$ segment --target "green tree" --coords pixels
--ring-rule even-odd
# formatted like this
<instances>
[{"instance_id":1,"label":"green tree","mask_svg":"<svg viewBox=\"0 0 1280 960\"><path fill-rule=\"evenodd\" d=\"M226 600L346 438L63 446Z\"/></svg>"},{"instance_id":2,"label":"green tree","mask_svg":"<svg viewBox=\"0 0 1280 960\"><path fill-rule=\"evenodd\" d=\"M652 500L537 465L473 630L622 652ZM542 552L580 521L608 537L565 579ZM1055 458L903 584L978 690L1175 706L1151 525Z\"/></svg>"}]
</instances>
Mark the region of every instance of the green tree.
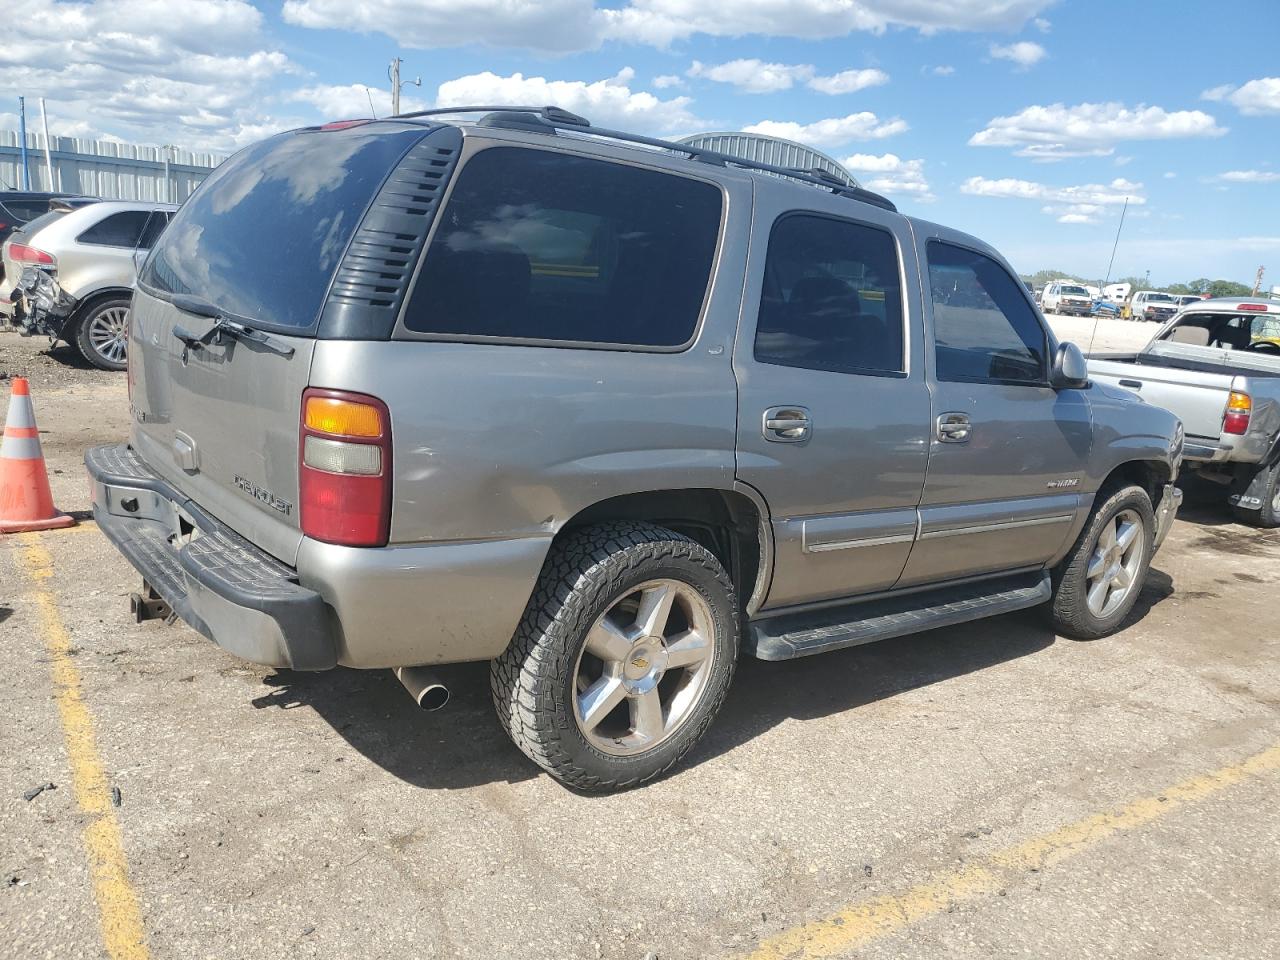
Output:
<instances>
[{"instance_id":1,"label":"green tree","mask_svg":"<svg viewBox=\"0 0 1280 960\"><path fill-rule=\"evenodd\" d=\"M1238 282L1226 280L1215 280L1208 283L1206 292L1213 297L1241 297L1251 295L1252 287Z\"/></svg>"}]
</instances>

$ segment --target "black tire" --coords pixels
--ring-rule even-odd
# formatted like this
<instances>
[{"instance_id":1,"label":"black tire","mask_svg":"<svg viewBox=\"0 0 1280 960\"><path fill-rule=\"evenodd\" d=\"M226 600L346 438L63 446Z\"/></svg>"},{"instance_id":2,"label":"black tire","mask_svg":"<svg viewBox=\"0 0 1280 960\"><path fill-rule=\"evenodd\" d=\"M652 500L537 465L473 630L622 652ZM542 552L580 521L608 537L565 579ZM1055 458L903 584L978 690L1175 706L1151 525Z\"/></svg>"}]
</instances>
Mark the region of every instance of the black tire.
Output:
<instances>
[{"instance_id":1,"label":"black tire","mask_svg":"<svg viewBox=\"0 0 1280 960\"><path fill-rule=\"evenodd\" d=\"M94 324L102 318L118 314L119 310L129 311L131 301L129 296L109 296L90 303L74 321L76 329L66 338L87 361L100 369L111 371L124 371L127 366L127 359L122 352L118 359L100 349L93 337Z\"/></svg>"},{"instance_id":2,"label":"black tire","mask_svg":"<svg viewBox=\"0 0 1280 960\"><path fill-rule=\"evenodd\" d=\"M1135 485L1105 488L1099 492L1094 509L1070 552L1052 573L1053 595L1050 609L1053 624L1059 633L1077 639L1095 639L1113 633L1133 608L1147 576L1152 556L1156 527L1152 501L1144 489ZM1087 570L1097 548L1100 535L1123 511L1130 511L1138 516L1142 524L1141 555L1133 576L1134 584L1116 608L1099 617L1089 606Z\"/></svg>"},{"instance_id":3,"label":"black tire","mask_svg":"<svg viewBox=\"0 0 1280 960\"><path fill-rule=\"evenodd\" d=\"M634 787L670 771L702 736L721 705L730 684L737 660L740 616L734 589L721 563L700 544L671 530L647 523L609 522L571 532L552 548L523 619L505 653L491 664L491 692L499 720L517 747L558 780L581 791L604 792ZM591 743L581 729L575 713L579 661L594 623L641 585L662 578L690 587L705 602L715 634L706 667L710 672L683 721L652 748L626 756L609 755Z\"/></svg>"},{"instance_id":4,"label":"black tire","mask_svg":"<svg viewBox=\"0 0 1280 960\"><path fill-rule=\"evenodd\" d=\"M1239 470L1231 486L1231 497L1239 497L1249 489L1259 472L1265 472L1265 477L1259 492L1260 506L1254 508L1241 505L1235 502L1231 503L1232 513L1239 522L1254 527L1268 529L1280 526L1280 462L1267 466L1259 466L1251 471Z\"/></svg>"}]
</instances>

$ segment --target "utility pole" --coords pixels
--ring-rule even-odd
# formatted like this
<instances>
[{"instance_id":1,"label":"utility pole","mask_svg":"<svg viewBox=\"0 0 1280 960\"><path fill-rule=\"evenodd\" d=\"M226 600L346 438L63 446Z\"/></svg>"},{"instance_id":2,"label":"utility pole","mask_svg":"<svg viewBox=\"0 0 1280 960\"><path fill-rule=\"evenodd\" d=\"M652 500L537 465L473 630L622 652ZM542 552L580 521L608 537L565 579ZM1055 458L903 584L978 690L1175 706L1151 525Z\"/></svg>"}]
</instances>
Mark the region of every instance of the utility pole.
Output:
<instances>
[{"instance_id":1,"label":"utility pole","mask_svg":"<svg viewBox=\"0 0 1280 960\"><path fill-rule=\"evenodd\" d=\"M45 141L44 148L49 191L54 192L60 189L60 184L55 183L54 171L51 159L50 140L45 103L45 98L41 97L39 101L41 112L41 119Z\"/></svg>"},{"instance_id":2,"label":"utility pole","mask_svg":"<svg viewBox=\"0 0 1280 960\"><path fill-rule=\"evenodd\" d=\"M20 143L20 156L21 160L23 189L30 190L30 175L28 163L25 116L25 97L19 95Z\"/></svg>"},{"instance_id":3,"label":"utility pole","mask_svg":"<svg viewBox=\"0 0 1280 960\"><path fill-rule=\"evenodd\" d=\"M1260 265L1258 268L1255 279L1255 283L1252 290L1251 295L1255 297L1259 296L1262 286L1265 269L1265 265Z\"/></svg>"},{"instance_id":4,"label":"utility pole","mask_svg":"<svg viewBox=\"0 0 1280 960\"><path fill-rule=\"evenodd\" d=\"M421 88L421 78L418 77L411 81L401 81L400 66L404 61L399 57L392 59L388 72L391 83L392 107L392 116L400 115L400 92L403 85L411 84Z\"/></svg>"},{"instance_id":5,"label":"utility pole","mask_svg":"<svg viewBox=\"0 0 1280 960\"><path fill-rule=\"evenodd\" d=\"M400 72L401 58L397 57L392 60L390 66L391 91L392 101L392 115L397 116L400 112L400 91L401 87Z\"/></svg>"}]
</instances>

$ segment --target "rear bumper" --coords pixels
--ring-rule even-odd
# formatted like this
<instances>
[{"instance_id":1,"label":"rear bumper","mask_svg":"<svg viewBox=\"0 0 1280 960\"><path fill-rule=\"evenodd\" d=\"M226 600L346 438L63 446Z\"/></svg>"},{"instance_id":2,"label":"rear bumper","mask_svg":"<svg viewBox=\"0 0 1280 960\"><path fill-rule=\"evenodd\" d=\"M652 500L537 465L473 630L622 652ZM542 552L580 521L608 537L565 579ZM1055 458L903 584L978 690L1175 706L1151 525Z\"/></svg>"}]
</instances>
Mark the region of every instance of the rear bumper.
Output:
<instances>
[{"instance_id":1,"label":"rear bumper","mask_svg":"<svg viewBox=\"0 0 1280 960\"><path fill-rule=\"evenodd\" d=\"M1165 485L1156 516L1156 527L1155 542L1153 552L1159 548L1167 537L1183 499L1183 491L1171 483Z\"/></svg>"},{"instance_id":2,"label":"rear bumper","mask_svg":"<svg viewBox=\"0 0 1280 960\"><path fill-rule=\"evenodd\" d=\"M91 481L94 517L100 529L184 621L232 654L260 664L304 670L321 670L336 666L339 644L334 615L319 593L299 585L295 572L266 554L205 513L150 470L127 445L90 448L84 458Z\"/></svg>"},{"instance_id":3,"label":"rear bumper","mask_svg":"<svg viewBox=\"0 0 1280 960\"><path fill-rule=\"evenodd\" d=\"M102 530L183 620L227 651L258 664L317 671L339 665L360 668L378 668L493 659L505 650L524 612L551 543L551 535L480 541L402 544L379 548L353 548L303 538L298 549L296 569L281 563L213 517L152 471L130 446L91 447L84 457L93 488L94 514Z\"/></svg>"}]
</instances>

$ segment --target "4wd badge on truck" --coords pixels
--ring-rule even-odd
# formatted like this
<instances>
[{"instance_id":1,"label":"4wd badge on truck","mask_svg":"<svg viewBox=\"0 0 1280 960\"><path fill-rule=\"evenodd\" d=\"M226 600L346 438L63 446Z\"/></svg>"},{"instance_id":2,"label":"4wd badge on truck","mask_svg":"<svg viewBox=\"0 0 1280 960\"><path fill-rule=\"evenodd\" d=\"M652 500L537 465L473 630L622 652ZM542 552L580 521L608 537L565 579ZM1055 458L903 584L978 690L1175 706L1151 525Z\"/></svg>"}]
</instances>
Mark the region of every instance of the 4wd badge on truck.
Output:
<instances>
[{"instance_id":1,"label":"4wd badge on truck","mask_svg":"<svg viewBox=\"0 0 1280 960\"><path fill-rule=\"evenodd\" d=\"M275 510L287 516L292 512L292 503L276 496L270 491L260 487L251 481L238 475L233 477L235 485L246 493Z\"/></svg>"}]
</instances>

